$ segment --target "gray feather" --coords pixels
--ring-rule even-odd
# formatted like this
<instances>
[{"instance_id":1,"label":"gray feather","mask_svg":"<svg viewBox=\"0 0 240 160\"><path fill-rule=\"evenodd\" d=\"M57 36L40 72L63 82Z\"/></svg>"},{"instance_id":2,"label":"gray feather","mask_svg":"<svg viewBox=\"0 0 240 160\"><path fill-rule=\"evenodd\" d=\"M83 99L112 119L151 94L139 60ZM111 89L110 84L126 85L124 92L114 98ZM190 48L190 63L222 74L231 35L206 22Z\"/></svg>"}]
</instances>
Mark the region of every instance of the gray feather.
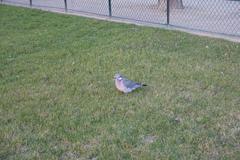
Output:
<instances>
[{"instance_id":1,"label":"gray feather","mask_svg":"<svg viewBox=\"0 0 240 160\"><path fill-rule=\"evenodd\" d=\"M134 89L142 87L142 84L135 82L131 80L129 80L125 78L123 78L123 82L124 86L127 86L125 87L131 90L135 90Z\"/></svg>"}]
</instances>

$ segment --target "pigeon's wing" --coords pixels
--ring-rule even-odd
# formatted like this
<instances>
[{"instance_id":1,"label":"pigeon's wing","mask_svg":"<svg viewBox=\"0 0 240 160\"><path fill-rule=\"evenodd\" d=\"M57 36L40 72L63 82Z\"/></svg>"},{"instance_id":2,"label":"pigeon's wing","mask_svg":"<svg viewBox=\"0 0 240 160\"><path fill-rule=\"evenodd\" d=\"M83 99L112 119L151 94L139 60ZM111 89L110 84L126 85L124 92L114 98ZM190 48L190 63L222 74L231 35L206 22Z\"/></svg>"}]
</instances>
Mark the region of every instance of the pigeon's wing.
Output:
<instances>
[{"instance_id":1,"label":"pigeon's wing","mask_svg":"<svg viewBox=\"0 0 240 160\"><path fill-rule=\"evenodd\" d=\"M136 89L137 88L142 87L142 84L141 83L137 83L131 80L129 80L125 78L124 77L123 82L124 86L129 89L132 90Z\"/></svg>"}]
</instances>

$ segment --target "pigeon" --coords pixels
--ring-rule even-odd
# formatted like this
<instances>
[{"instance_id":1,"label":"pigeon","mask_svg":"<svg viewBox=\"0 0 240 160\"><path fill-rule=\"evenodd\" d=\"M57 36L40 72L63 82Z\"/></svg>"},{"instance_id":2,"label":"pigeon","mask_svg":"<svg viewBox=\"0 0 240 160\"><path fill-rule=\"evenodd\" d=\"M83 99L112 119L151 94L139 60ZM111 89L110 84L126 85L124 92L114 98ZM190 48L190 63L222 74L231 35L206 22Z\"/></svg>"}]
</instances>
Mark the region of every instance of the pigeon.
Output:
<instances>
[{"instance_id":1,"label":"pigeon","mask_svg":"<svg viewBox=\"0 0 240 160\"><path fill-rule=\"evenodd\" d=\"M117 73L117 75L116 73L114 77L115 81L115 85L118 90L124 93L129 93L138 88L142 88L143 86L147 86L146 84L138 83L133 81L126 78L120 74Z\"/></svg>"}]
</instances>

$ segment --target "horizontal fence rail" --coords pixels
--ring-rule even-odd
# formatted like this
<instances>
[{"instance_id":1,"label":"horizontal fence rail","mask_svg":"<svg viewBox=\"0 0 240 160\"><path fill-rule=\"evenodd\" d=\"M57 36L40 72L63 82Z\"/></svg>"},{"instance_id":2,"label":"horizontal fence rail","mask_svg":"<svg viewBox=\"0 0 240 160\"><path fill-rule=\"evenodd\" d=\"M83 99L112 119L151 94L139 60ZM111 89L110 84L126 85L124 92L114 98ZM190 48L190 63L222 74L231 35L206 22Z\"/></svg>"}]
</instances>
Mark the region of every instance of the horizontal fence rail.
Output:
<instances>
[{"instance_id":1,"label":"horizontal fence rail","mask_svg":"<svg viewBox=\"0 0 240 160\"><path fill-rule=\"evenodd\" d=\"M169 25L183 28L203 31L222 34L240 37L240 0L1 0L1 3L8 3L25 5L29 5L35 7L55 9L62 9L66 12L80 12L112 17L155 24Z\"/></svg>"}]
</instances>

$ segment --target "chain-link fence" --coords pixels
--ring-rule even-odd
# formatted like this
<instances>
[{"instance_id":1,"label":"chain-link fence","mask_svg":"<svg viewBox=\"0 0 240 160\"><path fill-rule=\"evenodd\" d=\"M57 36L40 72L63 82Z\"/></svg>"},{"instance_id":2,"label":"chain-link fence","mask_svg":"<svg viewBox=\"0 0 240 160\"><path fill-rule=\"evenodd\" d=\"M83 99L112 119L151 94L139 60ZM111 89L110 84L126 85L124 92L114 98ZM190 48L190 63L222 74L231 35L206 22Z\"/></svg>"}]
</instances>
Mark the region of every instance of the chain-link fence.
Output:
<instances>
[{"instance_id":1,"label":"chain-link fence","mask_svg":"<svg viewBox=\"0 0 240 160\"><path fill-rule=\"evenodd\" d=\"M163 24L190 29L198 30L236 36L240 37L240 0L1 0L2 2L29 5L36 7L43 7L59 9L65 9L66 11L77 12L84 12L103 16L107 16L149 23L159 24Z\"/></svg>"}]
</instances>

